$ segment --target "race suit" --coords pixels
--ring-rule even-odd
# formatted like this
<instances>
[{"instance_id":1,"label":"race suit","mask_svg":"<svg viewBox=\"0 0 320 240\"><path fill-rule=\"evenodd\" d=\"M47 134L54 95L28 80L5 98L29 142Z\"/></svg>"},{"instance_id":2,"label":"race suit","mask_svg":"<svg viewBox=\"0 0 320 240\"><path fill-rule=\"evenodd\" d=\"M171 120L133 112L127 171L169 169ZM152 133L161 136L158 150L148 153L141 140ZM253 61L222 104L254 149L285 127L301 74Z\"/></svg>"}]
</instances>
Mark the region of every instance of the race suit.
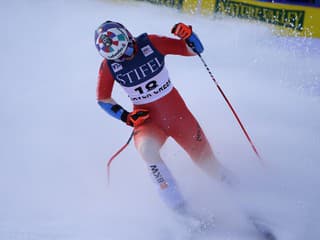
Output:
<instances>
[{"instance_id":1,"label":"race suit","mask_svg":"<svg viewBox=\"0 0 320 240\"><path fill-rule=\"evenodd\" d=\"M174 184L174 180L170 172L164 165L160 155L160 150L168 137L172 137L188 154L193 161L207 171L214 171L216 163L212 150L206 137L198 122L189 110L184 101L174 86L169 76L165 63L165 56L170 54L174 55L191 56L196 55L187 46L184 40L176 39L154 35L149 35L145 33L135 38L136 46L136 53L132 60L122 62L103 60L99 73L97 96L98 100L111 98L113 87L115 81L121 85L128 95L133 104L134 109L144 109L149 111L150 117L144 124L135 128L134 140L136 148L148 165L155 182L159 185L159 189L164 190L169 188L167 187ZM165 197L168 204L175 207L183 202L178 193L170 188L166 191L172 192ZM173 187L177 190L176 186Z\"/></svg>"}]
</instances>

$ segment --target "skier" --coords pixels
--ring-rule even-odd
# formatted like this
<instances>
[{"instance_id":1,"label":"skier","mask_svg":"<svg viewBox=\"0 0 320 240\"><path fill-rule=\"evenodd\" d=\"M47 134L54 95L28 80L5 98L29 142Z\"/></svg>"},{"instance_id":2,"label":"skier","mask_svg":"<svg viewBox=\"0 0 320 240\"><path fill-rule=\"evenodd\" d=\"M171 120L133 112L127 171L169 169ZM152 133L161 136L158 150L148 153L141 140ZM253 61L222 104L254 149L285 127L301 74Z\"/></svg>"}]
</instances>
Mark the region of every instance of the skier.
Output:
<instances>
[{"instance_id":1,"label":"skier","mask_svg":"<svg viewBox=\"0 0 320 240\"><path fill-rule=\"evenodd\" d=\"M120 22L106 21L98 27L95 33L95 45L103 59L99 72L97 91L97 102L108 114L134 128L134 140L136 148L146 163L159 192L161 197L168 206L180 213L186 211L187 205L177 185L173 176L160 155L160 150L168 137L172 137L187 153L196 165L213 178L224 181L228 181L226 170L216 158L204 133L198 122L192 114L170 79L165 63L165 56L169 54L185 56L194 56L203 52L204 48L198 36L193 32L192 27L179 22L173 26L172 31L179 39L144 33L135 38ZM133 111L129 112L114 100L111 95L115 81L123 87L133 104Z\"/></svg>"}]
</instances>

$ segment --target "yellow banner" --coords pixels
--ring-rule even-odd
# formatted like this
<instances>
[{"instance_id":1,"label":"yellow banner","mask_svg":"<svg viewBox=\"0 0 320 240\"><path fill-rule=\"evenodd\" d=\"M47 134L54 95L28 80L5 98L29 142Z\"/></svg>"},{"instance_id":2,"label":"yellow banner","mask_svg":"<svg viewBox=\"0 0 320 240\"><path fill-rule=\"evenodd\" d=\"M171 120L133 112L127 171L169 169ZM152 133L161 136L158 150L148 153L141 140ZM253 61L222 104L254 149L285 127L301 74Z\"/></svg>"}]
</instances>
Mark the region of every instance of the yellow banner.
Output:
<instances>
[{"instance_id":1,"label":"yellow banner","mask_svg":"<svg viewBox=\"0 0 320 240\"><path fill-rule=\"evenodd\" d=\"M311 7L267 2L262 2L251 0L202 0L200 3L196 0L185 0L183 4L183 10L190 12L199 12L205 15L217 14L218 13L234 17L242 18L260 21L276 26L280 31L281 34L287 34L296 36L315 37L320 38L320 8Z\"/></svg>"}]
</instances>

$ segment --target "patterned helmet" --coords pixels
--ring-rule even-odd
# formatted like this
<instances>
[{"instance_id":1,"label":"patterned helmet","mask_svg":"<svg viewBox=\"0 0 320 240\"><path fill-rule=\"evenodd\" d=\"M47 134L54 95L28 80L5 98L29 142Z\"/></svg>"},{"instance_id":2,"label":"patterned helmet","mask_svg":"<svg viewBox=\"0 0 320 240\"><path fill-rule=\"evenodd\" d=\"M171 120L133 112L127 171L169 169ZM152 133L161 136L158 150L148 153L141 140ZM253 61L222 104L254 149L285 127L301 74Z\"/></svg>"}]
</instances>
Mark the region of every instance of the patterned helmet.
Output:
<instances>
[{"instance_id":1,"label":"patterned helmet","mask_svg":"<svg viewBox=\"0 0 320 240\"><path fill-rule=\"evenodd\" d=\"M98 27L98 28L95 32L95 44L97 49L101 56L109 60L120 60L126 57L132 56L134 51L133 42L133 37L129 31L121 24L116 22L110 21L106 21Z\"/></svg>"}]
</instances>

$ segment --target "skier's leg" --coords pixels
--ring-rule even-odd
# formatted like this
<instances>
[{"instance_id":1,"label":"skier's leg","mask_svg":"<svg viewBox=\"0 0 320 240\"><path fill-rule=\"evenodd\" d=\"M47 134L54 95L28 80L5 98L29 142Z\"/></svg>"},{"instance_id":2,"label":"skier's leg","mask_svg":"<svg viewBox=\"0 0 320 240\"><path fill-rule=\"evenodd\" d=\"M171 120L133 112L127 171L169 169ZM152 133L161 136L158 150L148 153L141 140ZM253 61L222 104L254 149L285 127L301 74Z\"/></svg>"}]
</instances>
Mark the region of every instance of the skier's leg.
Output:
<instances>
[{"instance_id":1,"label":"skier's leg","mask_svg":"<svg viewBox=\"0 0 320 240\"><path fill-rule=\"evenodd\" d=\"M167 135L159 128L155 125L151 123L147 123L135 129L135 136L134 134L135 145L140 154L145 161L153 181L157 187L160 196L163 200L167 206L177 211L181 211L185 206L185 202L181 194L173 176L162 159L160 155L160 150L167 138Z\"/></svg>"},{"instance_id":2,"label":"skier's leg","mask_svg":"<svg viewBox=\"0 0 320 240\"><path fill-rule=\"evenodd\" d=\"M225 168L222 164L216 157L205 134L196 119L190 113L183 118L183 124L177 124L180 126L177 133L175 135L175 139L180 146L185 150L192 159L196 165L200 167L207 175L225 183L230 184L234 181L231 172Z\"/></svg>"}]
</instances>

